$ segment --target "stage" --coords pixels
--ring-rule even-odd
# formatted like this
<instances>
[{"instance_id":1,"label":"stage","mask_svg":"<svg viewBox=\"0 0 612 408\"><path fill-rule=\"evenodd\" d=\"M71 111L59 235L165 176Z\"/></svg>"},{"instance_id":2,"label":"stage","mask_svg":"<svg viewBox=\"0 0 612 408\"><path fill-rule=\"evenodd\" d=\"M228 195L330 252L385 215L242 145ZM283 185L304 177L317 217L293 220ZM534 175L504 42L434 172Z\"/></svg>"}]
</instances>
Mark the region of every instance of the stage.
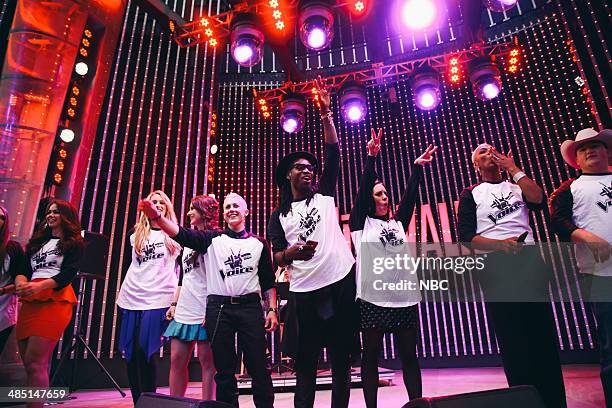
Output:
<instances>
[{"instance_id":1,"label":"stage","mask_svg":"<svg viewBox=\"0 0 612 408\"><path fill-rule=\"evenodd\" d=\"M423 385L424 395L429 397L501 388L507 386L502 368L498 367L482 368L423 369ZM563 370L568 404L568 408L600 408L604 406L603 393L599 376L599 367L595 365L565 365ZM67 407L108 408L112 407L125 408L132 406L129 389L126 389L128 396L123 399L116 390L77 391L74 395L77 399L60 405ZM402 407L407 400L407 395L402 382L401 372L395 371L390 386L383 386L379 388L379 407L384 408ZM277 392L275 403L276 408L293 407L293 392ZM315 407L321 408L330 406L331 398L331 390L318 390L316 396ZM361 408L365 407L361 388L354 388L351 392L350 408ZM200 392L198 383L190 383L187 393L187 397L197 398ZM254 407L251 395L240 395L240 404L242 408ZM158 388L158 392L168 394L168 387Z\"/></svg>"}]
</instances>

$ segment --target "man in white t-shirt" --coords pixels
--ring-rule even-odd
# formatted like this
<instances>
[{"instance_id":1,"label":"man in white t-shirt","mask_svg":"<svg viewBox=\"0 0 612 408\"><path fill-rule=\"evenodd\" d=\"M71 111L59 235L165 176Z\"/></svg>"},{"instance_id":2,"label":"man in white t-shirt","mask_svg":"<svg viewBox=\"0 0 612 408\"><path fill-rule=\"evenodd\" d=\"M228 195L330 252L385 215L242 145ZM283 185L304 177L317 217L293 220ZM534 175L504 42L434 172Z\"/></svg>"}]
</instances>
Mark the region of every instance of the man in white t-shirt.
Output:
<instances>
[{"instance_id":1,"label":"man in white t-shirt","mask_svg":"<svg viewBox=\"0 0 612 408\"><path fill-rule=\"evenodd\" d=\"M612 408L612 240L612 173L609 168L612 163L612 130L608 129L598 132L590 128L579 131L574 141L568 140L561 145L562 155L567 164L581 171L579 176L564 182L551 196L550 203L551 223L553 228L562 240L576 243L576 256L579 269L582 274L581 285L586 294L585 298L592 301L591 306L597 321L597 329L601 359L601 377L607 406Z\"/></svg>"},{"instance_id":2,"label":"man in white t-shirt","mask_svg":"<svg viewBox=\"0 0 612 408\"><path fill-rule=\"evenodd\" d=\"M294 402L296 407L312 407L314 403L317 365L323 345L328 347L332 371L332 406L337 408L348 407L350 392L350 353L352 349L355 330L355 280L353 268L354 259L340 228L334 198L339 170L340 158L337 135L332 119L329 95L322 80L318 78L317 85L320 98L325 142L324 152L325 160L324 168L319 184L313 183L318 160L309 152L294 152L284 157L276 166L276 182L280 189L279 205L271 215L267 231L277 265L288 268L291 294L294 301L297 318L297 349L295 357L296 387Z\"/></svg>"}]
</instances>

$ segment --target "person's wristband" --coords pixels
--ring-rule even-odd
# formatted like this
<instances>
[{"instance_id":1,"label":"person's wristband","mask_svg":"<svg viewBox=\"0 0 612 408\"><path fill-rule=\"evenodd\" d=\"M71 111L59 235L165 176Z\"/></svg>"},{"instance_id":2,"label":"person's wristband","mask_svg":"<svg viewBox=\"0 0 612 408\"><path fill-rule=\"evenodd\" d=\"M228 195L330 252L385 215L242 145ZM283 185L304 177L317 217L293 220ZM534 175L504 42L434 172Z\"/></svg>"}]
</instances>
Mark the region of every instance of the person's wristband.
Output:
<instances>
[{"instance_id":1,"label":"person's wristband","mask_svg":"<svg viewBox=\"0 0 612 408\"><path fill-rule=\"evenodd\" d=\"M170 307L176 307L177 306L177 302L172 302L170 305Z\"/></svg>"},{"instance_id":2,"label":"person's wristband","mask_svg":"<svg viewBox=\"0 0 612 408\"><path fill-rule=\"evenodd\" d=\"M517 183L518 183L518 181L524 177L526 177L526 174L524 172L520 171L519 171L512 176L514 182Z\"/></svg>"},{"instance_id":3,"label":"person's wristband","mask_svg":"<svg viewBox=\"0 0 612 408\"><path fill-rule=\"evenodd\" d=\"M328 111L321 113L321 117L322 119L326 119L326 118L331 120L332 118L333 120L333 114L330 109Z\"/></svg>"},{"instance_id":4,"label":"person's wristband","mask_svg":"<svg viewBox=\"0 0 612 408\"><path fill-rule=\"evenodd\" d=\"M275 312L273 313L278 314L277 309L273 307L269 307L271 308L268 308L268 313L271 312Z\"/></svg>"}]
</instances>

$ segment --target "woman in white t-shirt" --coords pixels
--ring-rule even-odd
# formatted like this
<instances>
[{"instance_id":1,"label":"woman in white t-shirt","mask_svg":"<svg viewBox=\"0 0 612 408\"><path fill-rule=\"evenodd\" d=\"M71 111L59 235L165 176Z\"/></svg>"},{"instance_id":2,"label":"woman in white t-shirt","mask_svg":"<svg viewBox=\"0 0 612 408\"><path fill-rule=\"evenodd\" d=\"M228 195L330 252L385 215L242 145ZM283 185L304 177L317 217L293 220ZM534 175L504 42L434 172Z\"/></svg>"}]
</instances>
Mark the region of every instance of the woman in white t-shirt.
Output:
<instances>
[{"instance_id":1,"label":"woman in white t-shirt","mask_svg":"<svg viewBox=\"0 0 612 408\"><path fill-rule=\"evenodd\" d=\"M202 400L214 400L214 389L213 382L215 373L210 342L204 327L207 291L205 268L201 254L191 248L184 248L182 256L182 279L176 292L175 300L171 305L166 314L167 319L172 319L164 335L171 339L171 362L169 382L171 395L184 397L189 377L188 372L188 366L193 350L196 345L202 372ZM191 227L198 230L218 230L219 210L219 205L216 199L207 195L200 195L193 198L187 215L190 221Z\"/></svg>"},{"instance_id":2,"label":"woman in white t-shirt","mask_svg":"<svg viewBox=\"0 0 612 408\"><path fill-rule=\"evenodd\" d=\"M385 333L393 333L396 340L396 348L402 364L403 380L411 400L422 397L422 386L421 373L416 353L418 329L418 304L421 298L418 289L418 279L415 274L407 274L400 270L388 270L384 272L395 277L389 281L411 280L417 290L397 293L373 290L373 282L380 278L367 261L375 256L391 259L395 256L406 252L407 237L405 232L412 217L418 196L418 189L423 177L423 166L431 162L437 149L432 145L428 146L425 152L414 161L407 184L396 211L394 211L385 186L377 176L375 169L375 162L381 146L382 128L377 133L372 128L372 137L367 146L368 155L360 181L359 188L349 219L349 225L357 260L356 264L357 298L363 342L361 374L366 407L373 408L377 407L378 373L378 358L383 347Z\"/></svg>"},{"instance_id":3,"label":"woman in white t-shirt","mask_svg":"<svg viewBox=\"0 0 612 408\"><path fill-rule=\"evenodd\" d=\"M149 219L141 212L130 239L132 250L132 260L121 287L117 302L121 318L119 348L127 362L128 374L133 401L136 402L142 392L156 392L156 353L162 345L163 334L168 324L165 313L173 301L178 282L178 270L177 259L182 247L157 227L159 218L164 217L176 222L177 220L171 201L163 191L155 190L146 197L153 202L161 215L156 219Z\"/></svg>"},{"instance_id":4,"label":"woman in white t-shirt","mask_svg":"<svg viewBox=\"0 0 612 408\"><path fill-rule=\"evenodd\" d=\"M49 388L48 364L54 349L72 319L73 307L77 300L71 284L78 270L83 249L83 242L80 223L76 209L71 203L56 199L51 199L45 210L45 216L26 246L27 260L23 268L15 278L15 290L20 299L21 305L15 330L20 354L26 370L28 387ZM43 407L42 401L28 403L28 407Z\"/></svg>"}]
</instances>

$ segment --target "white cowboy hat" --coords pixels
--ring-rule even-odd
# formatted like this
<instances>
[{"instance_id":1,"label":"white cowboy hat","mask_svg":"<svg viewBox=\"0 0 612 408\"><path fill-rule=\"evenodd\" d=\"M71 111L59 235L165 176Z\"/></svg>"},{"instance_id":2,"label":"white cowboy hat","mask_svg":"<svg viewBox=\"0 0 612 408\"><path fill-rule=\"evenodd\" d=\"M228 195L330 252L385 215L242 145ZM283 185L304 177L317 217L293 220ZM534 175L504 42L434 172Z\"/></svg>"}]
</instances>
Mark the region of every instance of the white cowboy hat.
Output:
<instances>
[{"instance_id":1,"label":"white cowboy hat","mask_svg":"<svg viewBox=\"0 0 612 408\"><path fill-rule=\"evenodd\" d=\"M607 146L608 150L612 149L612 129L605 129L600 132L598 132L592 128L587 128L579 131L577 134L575 140L566 140L561 145L561 153L565 162L578 170L580 168L576 162L576 149L587 142L594 141L599 141L603 143Z\"/></svg>"}]
</instances>

